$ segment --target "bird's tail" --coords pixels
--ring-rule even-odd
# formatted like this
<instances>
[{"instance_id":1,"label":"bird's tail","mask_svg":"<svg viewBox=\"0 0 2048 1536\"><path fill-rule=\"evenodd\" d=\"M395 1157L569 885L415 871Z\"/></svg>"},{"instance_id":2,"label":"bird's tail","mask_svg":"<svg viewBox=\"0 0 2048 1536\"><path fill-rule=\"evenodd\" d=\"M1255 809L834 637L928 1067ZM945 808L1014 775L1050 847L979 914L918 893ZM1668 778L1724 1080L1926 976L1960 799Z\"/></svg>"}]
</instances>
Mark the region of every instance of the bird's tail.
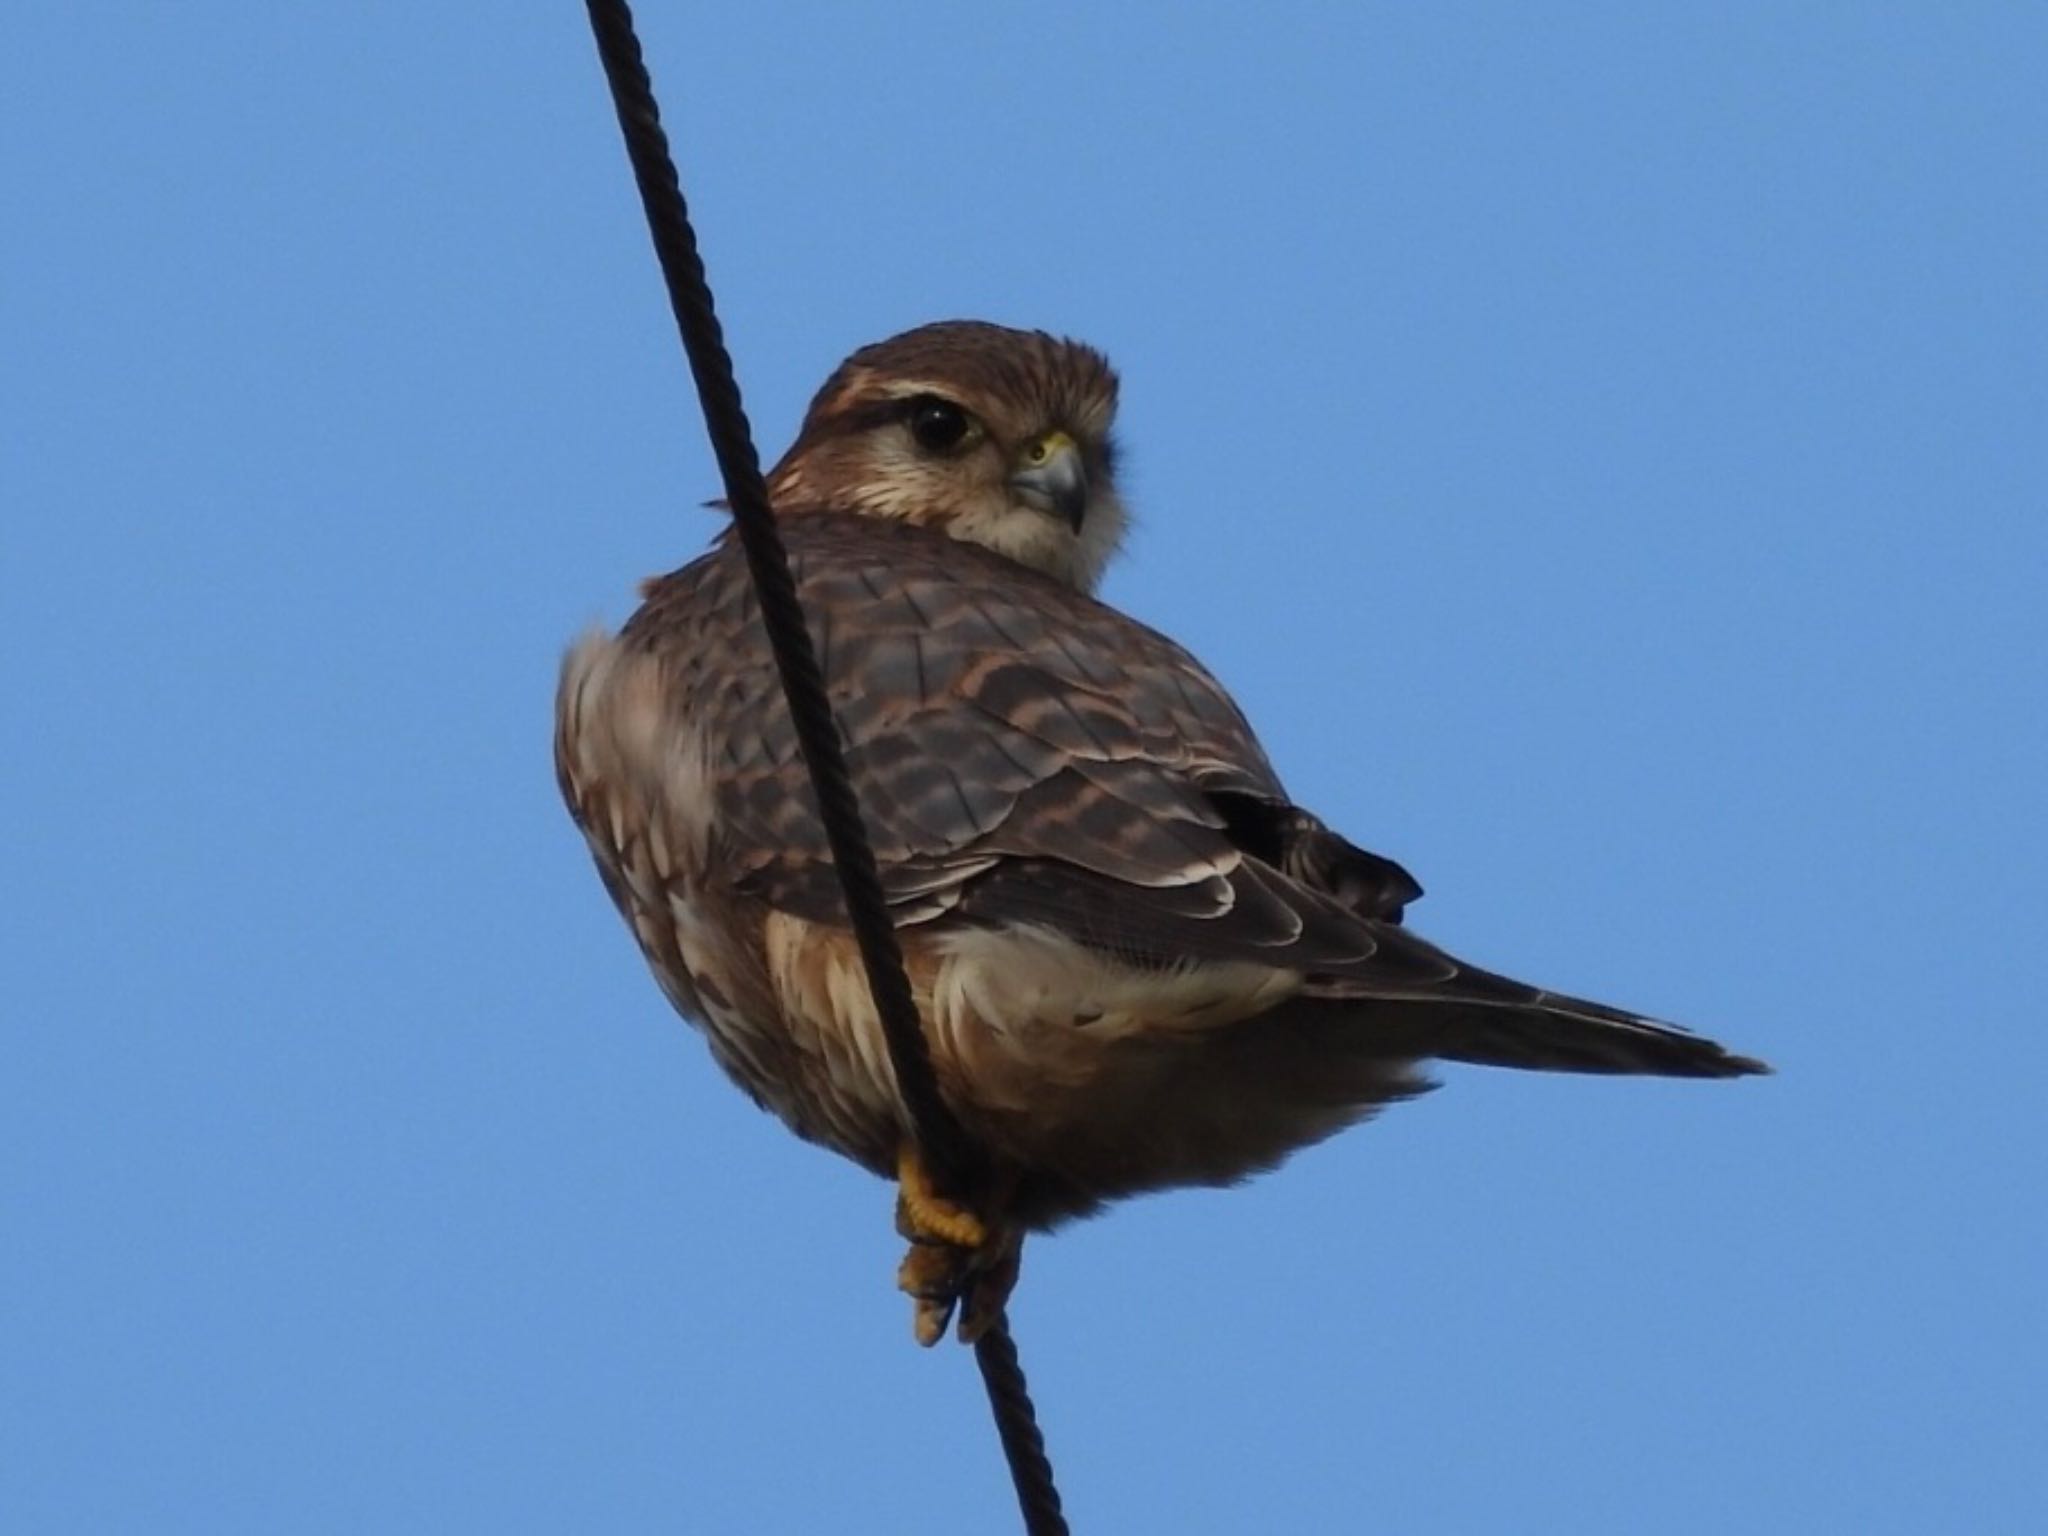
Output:
<instances>
[{"instance_id":1,"label":"bird's tail","mask_svg":"<svg viewBox=\"0 0 2048 1536\"><path fill-rule=\"evenodd\" d=\"M1730 1051L1712 1039L1649 1018L1561 994L1539 992L1530 1002L1438 1003L1430 1008L1431 1054L1449 1060L1526 1069L1605 1074L1646 1074L1682 1077L1718 1078L1770 1073L1767 1063Z\"/></svg>"},{"instance_id":2,"label":"bird's tail","mask_svg":"<svg viewBox=\"0 0 2048 1536\"><path fill-rule=\"evenodd\" d=\"M1766 1063L1730 1051L1713 1040L1668 1023L1600 1003L1538 988L1468 965L1403 929L1376 925L1381 945L1368 969L1330 979L1331 993L1370 1001L1370 1015L1382 1042L1440 1059L1536 1070L1713 1078L1769 1073Z\"/></svg>"}]
</instances>

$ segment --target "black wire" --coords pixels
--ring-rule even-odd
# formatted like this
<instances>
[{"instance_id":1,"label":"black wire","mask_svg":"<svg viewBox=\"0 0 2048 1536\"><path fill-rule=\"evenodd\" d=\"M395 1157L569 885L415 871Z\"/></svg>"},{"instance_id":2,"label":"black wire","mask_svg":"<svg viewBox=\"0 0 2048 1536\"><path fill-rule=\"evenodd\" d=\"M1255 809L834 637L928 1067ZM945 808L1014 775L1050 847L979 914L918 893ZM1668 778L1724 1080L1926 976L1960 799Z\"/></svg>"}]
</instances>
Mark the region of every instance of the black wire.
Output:
<instances>
[{"instance_id":1,"label":"black wire","mask_svg":"<svg viewBox=\"0 0 2048 1536\"><path fill-rule=\"evenodd\" d=\"M976 1357L1014 1485L1028 1536L1067 1536L1068 1527L1016 1347L1005 1320L999 1318L975 1343Z\"/></svg>"},{"instance_id":2,"label":"black wire","mask_svg":"<svg viewBox=\"0 0 2048 1536\"><path fill-rule=\"evenodd\" d=\"M939 1095L902 956L786 553L770 509L758 457L628 6L623 0L586 0L589 16L738 535L741 540L883 1031L897 1085L921 1146L945 1187L956 1190L980 1185L984 1161ZM1068 1529L1014 1343L1000 1317L976 1344L976 1357L1030 1536L1064 1536Z\"/></svg>"},{"instance_id":3,"label":"black wire","mask_svg":"<svg viewBox=\"0 0 2048 1536\"><path fill-rule=\"evenodd\" d=\"M666 285L701 402L706 429L725 484L726 496L759 597L760 607L886 1038L897 1084L923 1146L955 1188L972 1186L979 1156L940 1100L898 945L788 561L769 506L760 465L685 204L627 5L587 0L593 26Z\"/></svg>"}]
</instances>

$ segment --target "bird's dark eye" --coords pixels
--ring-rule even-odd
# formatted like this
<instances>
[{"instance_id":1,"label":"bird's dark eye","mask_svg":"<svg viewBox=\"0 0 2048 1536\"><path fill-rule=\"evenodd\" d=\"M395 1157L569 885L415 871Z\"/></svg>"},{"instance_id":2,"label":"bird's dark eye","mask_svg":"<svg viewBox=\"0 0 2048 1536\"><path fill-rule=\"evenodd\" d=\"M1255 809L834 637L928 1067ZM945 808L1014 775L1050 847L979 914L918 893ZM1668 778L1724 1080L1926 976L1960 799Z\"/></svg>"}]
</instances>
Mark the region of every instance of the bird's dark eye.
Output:
<instances>
[{"instance_id":1,"label":"bird's dark eye","mask_svg":"<svg viewBox=\"0 0 2048 1536\"><path fill-rule=\"evenodd\" d=\"M934 395L923 395L913 399L909 404L906 418L912 435L920 447L931 453L948 453L960 447L969 436L974 424L967 413L952 401Z\"/></svg>"}]
</instances>

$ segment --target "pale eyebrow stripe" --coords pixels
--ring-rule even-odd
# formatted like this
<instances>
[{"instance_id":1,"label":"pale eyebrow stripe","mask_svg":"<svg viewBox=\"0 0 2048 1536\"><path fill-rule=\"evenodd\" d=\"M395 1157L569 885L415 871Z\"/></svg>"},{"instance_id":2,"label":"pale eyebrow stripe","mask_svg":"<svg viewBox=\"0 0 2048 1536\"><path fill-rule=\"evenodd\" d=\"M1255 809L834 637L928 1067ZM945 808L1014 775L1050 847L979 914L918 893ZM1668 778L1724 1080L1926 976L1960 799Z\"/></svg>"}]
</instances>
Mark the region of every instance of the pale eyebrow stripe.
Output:
<instances>
[{"instance_id":1,"label":"pale eyebrow stripe","mask_svg":"<svg viewBox=\"0 0 2048 1536\"><path fill-rule=\"evenodd\" d=\"M957 400L956 386L935 381L921 380L896 380L883 385L881 392L885 397L894 400L908 399L920 395L936 395L949 400Z\"/></svg>"}]
</instances>

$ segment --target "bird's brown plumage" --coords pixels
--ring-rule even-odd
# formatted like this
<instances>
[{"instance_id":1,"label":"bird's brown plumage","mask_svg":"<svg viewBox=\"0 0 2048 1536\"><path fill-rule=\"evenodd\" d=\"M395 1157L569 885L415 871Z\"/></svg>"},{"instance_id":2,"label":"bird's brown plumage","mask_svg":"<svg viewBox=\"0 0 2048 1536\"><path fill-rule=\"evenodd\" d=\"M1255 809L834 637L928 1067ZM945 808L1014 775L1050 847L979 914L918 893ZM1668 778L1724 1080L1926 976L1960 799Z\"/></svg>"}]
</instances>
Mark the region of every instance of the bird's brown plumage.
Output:
<instances>
[{"instance_id":1,"label":"bird's brown plumage","mask_svg":"<svg viewBox=\"0 0 2048 1536\"><path fill-rule=\"evenodd\" d=\"M1548 1068L1724 1077L1760 1069L1709 1041L1620 1010L1543 991L1463 965L1402 926L1418 887L1399 866L1352 846L1290 801L1238 707L1192 656L1086 594L1121 525L1109 436L1116 384L1100 354L1038 334L954 323L858 352L828 380L771 484L948 1103L1005 1172L1015 1221L1042 1226L1144 1188L1235 1180L1423 1085L1414 1064L1427 1056ZM618 636L589 636L564 663L556 752L564 790L610 888L675 1005L702 1025L726 1070L798 1131L886 1174L906 1129L740 552L728 536L705 557L648 586L645 604ZM1030 444L1067 440L1090 497L1078 528L1050 516L1017 467ZM933 396L972 419L971 439L927 452L908 413Z\"/></svg>"}]
</instances>

